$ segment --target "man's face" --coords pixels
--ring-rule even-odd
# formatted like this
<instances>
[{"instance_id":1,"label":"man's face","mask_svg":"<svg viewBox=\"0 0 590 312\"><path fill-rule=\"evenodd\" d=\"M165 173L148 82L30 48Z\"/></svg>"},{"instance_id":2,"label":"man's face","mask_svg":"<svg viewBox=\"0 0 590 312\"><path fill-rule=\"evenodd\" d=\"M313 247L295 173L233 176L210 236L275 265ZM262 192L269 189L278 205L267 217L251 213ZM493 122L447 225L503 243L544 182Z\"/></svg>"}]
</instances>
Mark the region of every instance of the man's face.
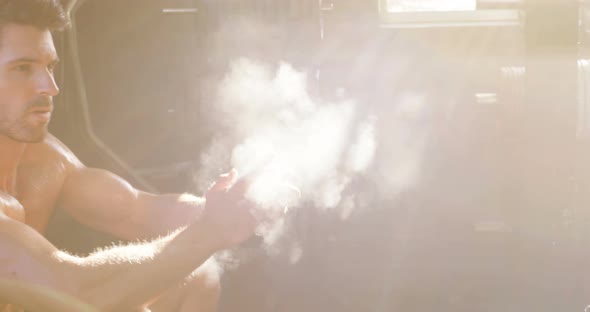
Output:
<instances>
[{"instance_id":1,"label":"man's face","mask_svg":"<svg viewBox=\"0 0 590 312\"><path fill-rule=\"evenodd\" d=\"M52 97L57 95L59 91L53 76L53 70L58 60L51 34L48 30L41 30L32 26L9 24L1 28L0 39L0 136L5 136L20 142L39 142L46 136L48 125L53 107Z\"/></svg>"}]
</instances>

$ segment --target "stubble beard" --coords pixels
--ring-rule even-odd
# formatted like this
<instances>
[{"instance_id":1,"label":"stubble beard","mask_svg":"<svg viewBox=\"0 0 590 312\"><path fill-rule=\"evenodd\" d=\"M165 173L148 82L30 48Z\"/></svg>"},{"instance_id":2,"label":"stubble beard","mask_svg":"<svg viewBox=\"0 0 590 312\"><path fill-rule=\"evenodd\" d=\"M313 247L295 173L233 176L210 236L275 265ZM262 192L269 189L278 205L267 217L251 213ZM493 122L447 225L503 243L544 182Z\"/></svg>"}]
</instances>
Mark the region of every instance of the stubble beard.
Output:
<instances>
[{"instance_id":1,"label":"stubble beard","mask_svg":"<svg viewBox=\"0 0 590 312\"><path fill-rule=\"evenodd\" d=\"M0 117L0 134L18 142L27 143L37 143L43 141L48 133L48 124L44 124L37 126L28 124L26 119L28 115L29 110L36 107L43 107L52 106L52 98L38 98L29 103L20 118L12 121L8 120L2 120Z\"/></svg>"},{"instance_id":2,"label":"stubble beard","mask_svg":"<svg viewBox=\"0 0 590 312\"><path fill-rule=\"evenodd\" d=\"M45 125L34 127L27 125L25 120L20 119L15 122L11 124L8 124L0 121L0 135L3 135L13 140L24 143L36 143L40 142L44 140L48 133L48 127L49 126Z\"/></svg>"}]
</instances>

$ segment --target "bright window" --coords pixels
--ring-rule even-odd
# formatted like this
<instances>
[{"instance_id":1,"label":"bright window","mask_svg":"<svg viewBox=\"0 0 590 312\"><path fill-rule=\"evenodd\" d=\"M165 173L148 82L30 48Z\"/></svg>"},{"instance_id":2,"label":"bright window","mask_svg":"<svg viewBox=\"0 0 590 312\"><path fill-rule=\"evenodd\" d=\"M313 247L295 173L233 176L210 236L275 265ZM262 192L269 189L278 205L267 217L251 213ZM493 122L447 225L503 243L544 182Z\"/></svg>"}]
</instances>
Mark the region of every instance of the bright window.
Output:
<instances>
[{"instance_id":1,"label":"bright window","mask_svg":"<svg viewBox=\"0 0 590 312\"><path fill-rule=\"evenodd\" d=\"M476 10L477 0L387 0L387 12L406 12L445 11L471 11Z\"/></svg>"}]
</instances>

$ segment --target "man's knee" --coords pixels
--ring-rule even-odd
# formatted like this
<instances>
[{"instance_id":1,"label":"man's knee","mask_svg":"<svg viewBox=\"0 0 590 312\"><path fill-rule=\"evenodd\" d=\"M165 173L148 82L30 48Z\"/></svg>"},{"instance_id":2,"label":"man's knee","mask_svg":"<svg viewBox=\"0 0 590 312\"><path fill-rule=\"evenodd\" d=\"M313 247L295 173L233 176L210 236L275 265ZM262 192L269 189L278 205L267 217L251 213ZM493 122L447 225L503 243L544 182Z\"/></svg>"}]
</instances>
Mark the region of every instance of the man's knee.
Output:
<instances>
[{"instance_id":1,"label":"man's knee","mask_svg":"<svg viewBox=\"0 0 590 312\"><path fill-rule=\"evenodd\" d=\"M161 312L178 311L183 312L188 311L211 312L216 311L220 297L221 291L220 279L221 275L221 271L215 260L211 259L202 265L184 280L182 284L168 291L150 306L151 311L156 312Z\"/></svg>"},{"instance_id":2,"label":"man's knee","mask_svg":"<svg viewBox=\"0 0 590 312\"><path fill-rule=\"evenodd\" d=\"M184 298L183 298L180 311L216 311L221 294L221 285L220 281L221 277L221 270L215 259L210 259L190 275L185 282L184 291Z\"/></svg>"},{"instance_id":3,"label":"man's knee","mask_svg":"<svg viewBox=\"0 0 590 312\"><path fill-rule=\"evenodd\" d=\"M221 290L221 269L216 261L212 258L209 259L188 277L186 286L189 288L189 292L194 294L195 292L199 294L203 294L205 296L209 295L213 297L219 297Z\"/></svg>"}]
</instances>

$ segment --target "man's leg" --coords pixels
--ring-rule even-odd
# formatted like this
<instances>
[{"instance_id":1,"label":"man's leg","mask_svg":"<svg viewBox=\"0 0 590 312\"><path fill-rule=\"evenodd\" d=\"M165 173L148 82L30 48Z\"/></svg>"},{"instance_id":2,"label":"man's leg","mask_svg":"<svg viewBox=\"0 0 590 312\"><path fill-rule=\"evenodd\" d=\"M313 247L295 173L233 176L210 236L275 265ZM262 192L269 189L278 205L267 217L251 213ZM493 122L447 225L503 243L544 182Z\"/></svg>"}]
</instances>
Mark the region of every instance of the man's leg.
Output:
<instances>
[{"instance_id":1,"label":"man's leg","mask_svg":"<svg viewBox=\"0 0 590 312\"><path fill-rule=\"evenodd\" d=\"M148 308L153 312L213 312L217 311L218 302L220 297L220 270L215 260L210 259L195 271L180 285L167 291L152 304Z\"/></svg>"}]
</instances>

